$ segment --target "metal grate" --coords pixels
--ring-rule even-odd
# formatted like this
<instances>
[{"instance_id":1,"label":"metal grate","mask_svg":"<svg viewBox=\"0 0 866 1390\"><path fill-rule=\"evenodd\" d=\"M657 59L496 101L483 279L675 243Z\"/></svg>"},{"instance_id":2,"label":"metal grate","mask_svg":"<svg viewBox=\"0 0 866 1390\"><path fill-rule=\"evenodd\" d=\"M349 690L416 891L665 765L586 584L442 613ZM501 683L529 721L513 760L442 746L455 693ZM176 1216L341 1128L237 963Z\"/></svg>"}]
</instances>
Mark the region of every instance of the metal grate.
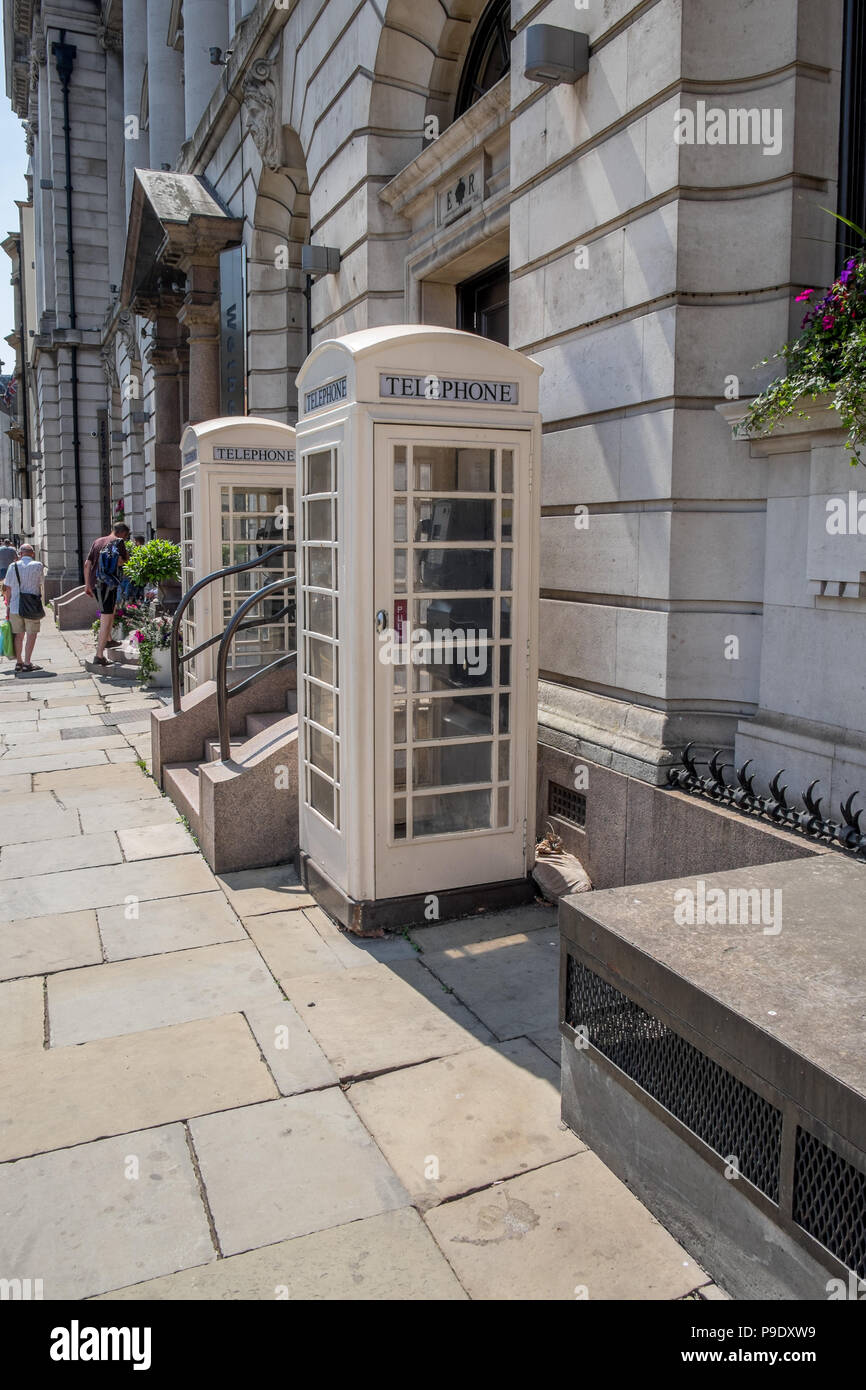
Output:
<instances>
[{"instance_id":1,"label":"metal grate","mask_svg":"<svg viewBox=\"0 0 866 1390\"><path fill-rule=\"evenodd\" d=\"M793 1219L805 1230L862 1279L866 1279L866 1175L844 1159L808 1131L797 1127L794 1184Z\"/></svg>"},{"instance_id":2,"label":"metal grate","mask_svg":"<svg viewBox=\"0 0 866 1390\"><path fill-rule=\"evenodd\" d=\"M548 814L564 819L577 826L582 827L586 824L586 796L552 781L549 783L548 806Z\"/></svg>"},{"instance_id":3,"label":"metal grate","mask_svg":"<svg viewBox=\"0 0 866 1390\"><path fill-rule=\"evenodd\" d=\"M739 1172L774 1202L778 1202L782 1112L572 956L567 957L566 1023L574 1028L585 1028L590 1043L725 1160L736 1158Z\"/></svg>"}]
</instances>

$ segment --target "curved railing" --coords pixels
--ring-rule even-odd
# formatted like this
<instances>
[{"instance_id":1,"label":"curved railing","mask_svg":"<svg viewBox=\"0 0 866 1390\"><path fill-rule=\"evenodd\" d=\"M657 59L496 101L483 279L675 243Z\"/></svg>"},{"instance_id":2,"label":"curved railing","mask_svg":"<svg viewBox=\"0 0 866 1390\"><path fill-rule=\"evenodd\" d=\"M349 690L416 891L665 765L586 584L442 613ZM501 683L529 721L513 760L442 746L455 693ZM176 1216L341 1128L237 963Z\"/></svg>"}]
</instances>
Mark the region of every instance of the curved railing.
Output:
<instances>
[{"instance_id":1,"label":"curved railing","mask_svg":"<svg viewBox=\"0 0 866 1390\"><path fill-rule=\"evenodd\" d=\"M221 760L228 760L231 755L231 739L228 707L230 699L249 688L270 673L296 660L298 651L285 654L265 667L256 670L248 677L229 688L228 683L228 661L232 643L237 632L247 627L262 626L262 620L257 619L250 623L244 623L245 615L256 605L282 589L295 588L296 575L288 575L267 585L247 599L235 613L221 637L217 660L216 677L218 725Z\"/></svg>"},{"instance_id":2,"label":"curved railing","mask_svg":"<svg viewBox=\"0 0 866 1390\"><path fill-rule=\"evenodd\" d=\"M181 626L184 612L197 594L212 583L232 575L254 569L266 567L267 560L295 549L294 543L286 543L273 548L255 559L216 571L194 584L183 596L174 614L170 645L172 700L174 714L181 711L181 671L184 664L222 640L223 633L218 633L187 652L181 653L179 649ZM268 622L276 622L287 614L288 606L269 618ZM245 625L250 628L263 625L259 619Z\"/></svg>"}]
</instances>

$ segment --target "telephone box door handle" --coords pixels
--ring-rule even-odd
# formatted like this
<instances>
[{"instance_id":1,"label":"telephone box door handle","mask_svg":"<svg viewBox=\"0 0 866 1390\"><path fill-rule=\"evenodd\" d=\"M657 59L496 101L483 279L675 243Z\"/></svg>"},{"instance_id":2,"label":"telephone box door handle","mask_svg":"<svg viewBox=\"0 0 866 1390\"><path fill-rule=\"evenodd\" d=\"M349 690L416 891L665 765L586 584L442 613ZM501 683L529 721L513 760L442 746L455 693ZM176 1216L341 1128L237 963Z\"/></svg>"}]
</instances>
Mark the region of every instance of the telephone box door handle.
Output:
<instances>
[{"instance_id":1,"label":"telephone box door handle","mask_svg":"<svg viewBox=\"0 0 866 1390\"><path fill-rule=\"evenodd\" d=\"M376 616L376 627L377 633L381 633L386 632L388 623L388 616L386 610L379 610Z\"/></svg>"}]
</instances>

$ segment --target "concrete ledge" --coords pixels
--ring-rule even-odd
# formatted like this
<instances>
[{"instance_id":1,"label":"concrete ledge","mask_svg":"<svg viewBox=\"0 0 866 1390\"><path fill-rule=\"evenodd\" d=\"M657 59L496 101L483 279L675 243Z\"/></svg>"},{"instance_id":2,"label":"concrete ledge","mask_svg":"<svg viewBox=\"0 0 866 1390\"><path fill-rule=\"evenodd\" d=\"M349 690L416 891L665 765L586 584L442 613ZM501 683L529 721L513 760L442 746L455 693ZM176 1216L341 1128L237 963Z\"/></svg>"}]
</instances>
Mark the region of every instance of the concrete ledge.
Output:
<instances>
[{"instance_id":1,"label":"concrete ledge","mask_svg":"<svg viewBox=\"0 0 866 1390\"><path fill-rule=\"evenodd\" d=\"M62 595L51 600L57 626L60 631L88 629L100 614L96 599L86 594L84 586L80 585Z\"/></svg>"},{"instance_id":2,"label":"concrete ledge","mask_svg":"<svg viewBox=\"0 0 866 1390\"><path fill-rule=\"evenodd\" d=\"M209 680L181 699L181 712L176 714L170 706L152 712L151 721L153 777L159 786L164 787L163 770L167 764L197 762L203 759L205 741L217 734L217 712L216 683ZM229 702L230 731L233 736L245 734L246 715L286 708L287 693L297 688L297 671L293 668L287 667L273 672Z\"/></svg>"}]
</instances>

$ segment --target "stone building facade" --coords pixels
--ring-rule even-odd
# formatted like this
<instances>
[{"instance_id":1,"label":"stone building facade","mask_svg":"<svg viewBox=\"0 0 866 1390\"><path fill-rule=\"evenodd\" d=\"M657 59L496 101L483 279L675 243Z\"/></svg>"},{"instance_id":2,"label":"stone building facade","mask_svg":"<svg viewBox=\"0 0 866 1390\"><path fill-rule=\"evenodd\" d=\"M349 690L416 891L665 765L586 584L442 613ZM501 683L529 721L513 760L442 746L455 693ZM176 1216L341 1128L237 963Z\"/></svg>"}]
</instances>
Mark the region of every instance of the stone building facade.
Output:
<instances>
[{"instance_id":1,"label":"stone building facade","mask_svg":"<svg viewBox=\"0 0 866 1390\"><path fill-rule=\"evenodd\" d=\"M828 207L858 214L863 195L862 113L850 107L851 75L864 56L863 24L851 0L535 0L13 0L6 0L7 81L32 149L39 324L32 342L34 477L46 559L67 586L78 579L77 517L87 539L122 505L133 529L177 535L179 442L182 424L219 414L227 398L220 293L243 259L242 410L294 424L299 410L294 376L312 344L356 329L408 321L458 326L507 341L542 365L539 822L552 818L600 887L623 881L631 783L659 785L685 743L754 756L763 779L794 757L797 775L814 765L835 800L866 784L863 540L850 548L843 594L810 572L816 497L850 484L837 436L810 484L801 445L787 474L776 455L734 439L722 405L754 395L776 370L760 364L798 329L798 291L830 283L840 250ZM527 30L540 22L589 36L589 72L574 83L548 84L526 76ZM64 159L64 75L58 32L77 50L69 79L76 314L70 309ZM301 268L305 245L338 252L338 268L309 278ZM809 690L801 700L785 696L786 679ZM803 649L818 641L820 665ZM765 736L750 734L760 711Z\"/></svg>"}]
</instances>

